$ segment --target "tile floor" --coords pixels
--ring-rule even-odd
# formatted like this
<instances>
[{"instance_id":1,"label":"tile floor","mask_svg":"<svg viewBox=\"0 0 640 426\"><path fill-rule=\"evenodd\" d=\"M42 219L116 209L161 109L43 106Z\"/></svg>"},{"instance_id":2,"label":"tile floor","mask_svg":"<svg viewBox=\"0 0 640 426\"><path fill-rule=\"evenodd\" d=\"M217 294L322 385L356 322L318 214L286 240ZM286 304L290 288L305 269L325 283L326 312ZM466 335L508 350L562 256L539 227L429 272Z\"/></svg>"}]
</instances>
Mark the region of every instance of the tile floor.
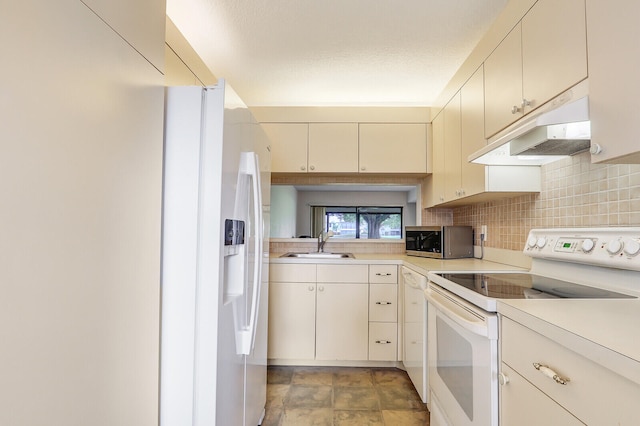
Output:
<instances>
[{"instance_id":1,"label":"tile floor","mask_svg":"<svg viewBox=\"0 0 640 426\"><path fill-rule=\"evenodd\" d=\"M393 368L308 367L293 367L271 366L268 369L266 414L262 426L304 426L308 425L363 426L396 426L429 425L429 414L425 405L421 401L406 372Z\"/></svg>"}]
</instances>

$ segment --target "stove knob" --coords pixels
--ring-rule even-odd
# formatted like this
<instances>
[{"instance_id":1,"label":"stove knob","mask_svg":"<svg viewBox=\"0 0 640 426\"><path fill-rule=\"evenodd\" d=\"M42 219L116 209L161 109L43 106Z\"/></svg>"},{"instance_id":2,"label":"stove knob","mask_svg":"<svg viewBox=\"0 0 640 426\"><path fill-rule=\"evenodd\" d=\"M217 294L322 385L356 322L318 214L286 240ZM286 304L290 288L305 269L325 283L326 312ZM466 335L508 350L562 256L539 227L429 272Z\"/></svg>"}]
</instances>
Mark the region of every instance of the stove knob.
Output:
<instances>
[{"instance_id":1,"label":"stove knob","mask_svg":"<svg viewBox=\"0 0 640 426\"><path fill-rule=\"evenodd\" d=\"M534 248L536 245L537 240L535 236L530 236L527 242L528 247L530 248Z\"/></svg>"},{"instance_id":2,"label":"stove knob","mask_svg":"<svg viewBox=\"0 0 640 426\"><path fill-rule=\"evenodd\" d=\"M582 243L582 251L586 253L588 253L593 250L593 249L595 245L594 241L590 239L585 239Z\"/></svg>"},{"instance_id":3,"label":"stove knob","mask_svg":"<svg viewBox=\"0 0 640 426\"><path fill-rule=\"evenodd\" d=\"M546 245L547 241L545 237L540 237L537 239L536 246L541 249Z\"/></svg>"},{"instance_id":4,"label":"stove knob","mask_svg":"<svg viewBox=\"0 0 640 426\"><path fill-rule=\"evenodd\" d=\"M611 240L607 245L606 249L609 254L614 255L618 253L619 253L623 246L622 242L619 240Z\"/></svg>"},{"instance_id":5,"label":"stove knob","mask_svg":"<svg viewBox=\"0 0 640 426\"><path fill-rule=\"evenodd\" d=\"M627 240L627 241L624 245L624 253L629 256L634 256L640 253L640 243L636 240Z\"/></svg>"}]
</instances>

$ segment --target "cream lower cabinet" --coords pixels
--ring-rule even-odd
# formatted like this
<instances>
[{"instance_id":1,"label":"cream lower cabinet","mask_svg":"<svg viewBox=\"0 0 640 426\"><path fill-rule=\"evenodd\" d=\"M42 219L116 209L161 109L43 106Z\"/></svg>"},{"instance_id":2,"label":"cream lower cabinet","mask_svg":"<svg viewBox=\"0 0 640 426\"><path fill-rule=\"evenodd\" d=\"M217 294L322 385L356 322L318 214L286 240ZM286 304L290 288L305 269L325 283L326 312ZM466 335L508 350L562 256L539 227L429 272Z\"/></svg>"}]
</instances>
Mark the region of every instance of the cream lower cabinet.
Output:
<instances>
[{"instance_id":1,"label":"cream lower cabinet","mask_svg":"<svg viewBox=\"0 0 640 426\"><path fill-rule=\"evenodd\" d=\"M398 269L397 265L369 265L369 341L368 345L369 351L368 359L374 361L396 361L398 352L398 296L397 275Z\"/></svg>"},{"instance_id":2,"label":"cream lower cabinet","mask_svg":"<svg viewBox=\"0 0 640 426\"><path fill-rule=\"evenodd\" d=\"M578 424L601 425L638 425L637 403L640 399L640 385L564 346L561 341L553 340L507 317L501 316L501 354L502 364L500 372L501 424L510 425L569 425ZM567 380L565 384L558 383L554 377ZM594 351L600 349L594 344Z\"/></svg>"},{"instance_id":3,"label":"cream lower cabinet","mask_svg":"<svg viewBox=\"0 0 640 426\"><path fill-rule=\"evenodd\" d=\"M271 264L270 269L269 328L268 358L286 360L358 361L367 360L368 352L368 265L294 264Z\"/></svg>"},{"instance_id":4,"label":"cream lower cabinet","mask_svg":"<svg viewBox=\"0 0 640 426\"><path fill-rule=\"evenodd\" d=\"M315 355L316 333L315 327L316 319L316 265L304 264L271 264L270 269L269 299L268 344L268 359L314 359Z\"/></svg>"},{"instance_id":5,"label":"cream lower cabinet","mask_svg":"<svg viewBox=\"0 0 640 426\"><path fill-rule=\"evenodd\" d=\"M367 296L367 283L352 284L346 283L318 283L316 313L316 360L366 360L368 352L367 335L368 331Z\"/></svg>"}]
</instances>

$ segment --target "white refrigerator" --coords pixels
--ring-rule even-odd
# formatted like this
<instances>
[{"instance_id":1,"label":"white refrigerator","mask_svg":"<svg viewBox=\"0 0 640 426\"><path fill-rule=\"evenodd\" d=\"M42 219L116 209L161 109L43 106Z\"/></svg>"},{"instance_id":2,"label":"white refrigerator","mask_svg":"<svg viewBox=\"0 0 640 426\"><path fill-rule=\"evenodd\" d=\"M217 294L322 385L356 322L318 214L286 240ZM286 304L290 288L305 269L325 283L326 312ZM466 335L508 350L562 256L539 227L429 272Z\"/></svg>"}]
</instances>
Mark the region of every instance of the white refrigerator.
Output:
<instances>
[{"instance_id":1,"label":"white refrigerator","mask_svg":"<svg viewBox=\"0 0 640 426\"><path fill-rule=\"evenodd\" d=\"M248 109L224 81L213 87L169 87L166 94L163 218L160 419L161 426L190 425L256 426L264 416L266 394L269 203L270 183L270 161L268 139Z\"/></svg>"}]
</instances>

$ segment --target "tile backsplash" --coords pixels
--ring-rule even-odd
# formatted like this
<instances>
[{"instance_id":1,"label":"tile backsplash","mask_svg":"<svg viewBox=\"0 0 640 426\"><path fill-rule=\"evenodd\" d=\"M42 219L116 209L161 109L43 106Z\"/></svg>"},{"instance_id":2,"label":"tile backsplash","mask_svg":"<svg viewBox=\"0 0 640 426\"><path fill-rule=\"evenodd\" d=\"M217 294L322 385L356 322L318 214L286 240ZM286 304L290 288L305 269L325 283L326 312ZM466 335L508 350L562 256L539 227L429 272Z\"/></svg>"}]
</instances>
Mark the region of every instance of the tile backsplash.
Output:
<instances>
[{"instance_id":1,"label":"tile backsplash","mask_svg":"<svg viewBox=\"0 0 640 426\"><path fill-rule=\"evenodd\" d=\"M591 165L589 153L584 153L543 166L542 175L542 191L538 194L530 194L488 202L448 209L424 209L422 216L423 224L453 225L472 225L476 231L476 240L475 244L479 244L479 230L482 224L488 226L486 246L514 250L522 250L528 233L531 228L620 226L640 226L640 165Z\"/></svg>"}]
</instances>

